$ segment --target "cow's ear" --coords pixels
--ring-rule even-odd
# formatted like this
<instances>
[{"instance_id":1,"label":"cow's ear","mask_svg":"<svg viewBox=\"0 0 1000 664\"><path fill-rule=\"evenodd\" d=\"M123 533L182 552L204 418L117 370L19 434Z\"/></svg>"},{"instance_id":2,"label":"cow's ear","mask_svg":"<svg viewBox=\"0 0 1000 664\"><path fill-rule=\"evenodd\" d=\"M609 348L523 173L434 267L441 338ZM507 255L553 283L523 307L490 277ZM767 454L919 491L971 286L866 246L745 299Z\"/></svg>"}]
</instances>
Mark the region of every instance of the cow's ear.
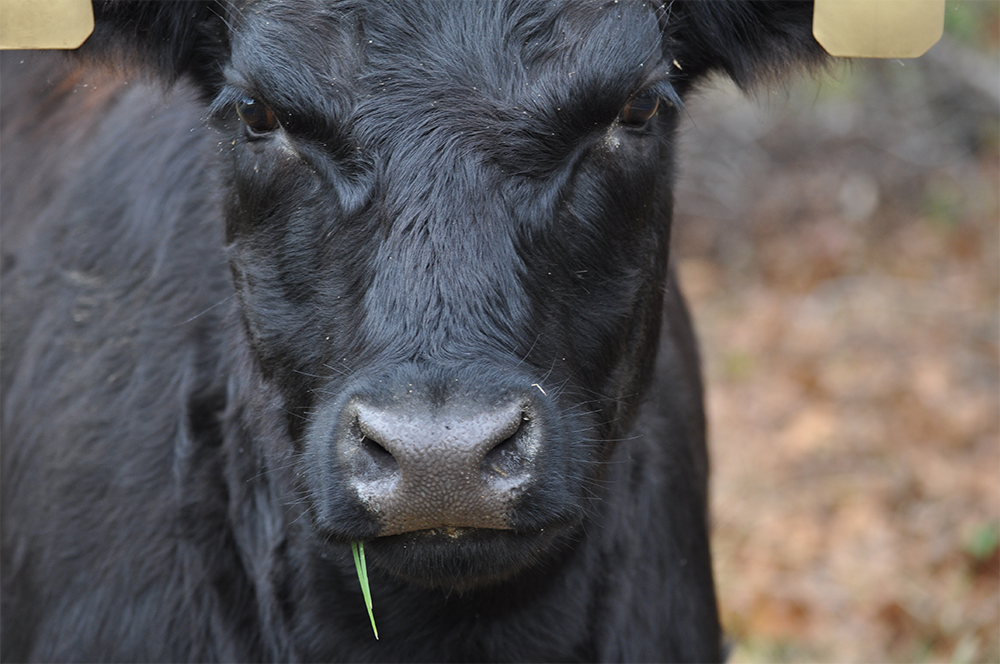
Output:
<instances>
[{"instance_id":1,"label":"cow's ear","mask_svg":"<svg viewBox=\"0 0 1000 664\"><path fill-rule=\"evenodd\" d=\"M190 75L204 91L210 92L219 85L229 50L229 37L225 8L220 1L208 0L172 2L135 0L95 0L94 5L95 31L79 50L80 56L94 58L113 64L139 68L154 73L172 81L183 75Z\"/></svg>"},{"instance_id":2,"label":"cow's ear","mask_svg":"<svg viewBox=\"0 0 1000 664\"><path fill-rule=\"evenodd\" d=\"M695 80L712 71L722 71L745 90L760 80L775 79L796 66L820 64L827 56L812 34L813 1L805 0L666 0L664 8L664 27L668 50L690 80Z\"/></svg>"}]
</instances>

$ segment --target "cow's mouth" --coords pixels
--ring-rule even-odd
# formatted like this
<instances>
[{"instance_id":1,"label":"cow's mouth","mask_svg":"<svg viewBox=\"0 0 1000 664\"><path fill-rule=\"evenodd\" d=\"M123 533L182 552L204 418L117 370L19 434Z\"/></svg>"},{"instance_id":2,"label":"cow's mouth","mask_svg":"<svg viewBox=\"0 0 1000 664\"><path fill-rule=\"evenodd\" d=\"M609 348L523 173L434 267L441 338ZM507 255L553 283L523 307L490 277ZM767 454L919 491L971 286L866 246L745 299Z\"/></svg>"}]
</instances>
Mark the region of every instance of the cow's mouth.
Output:
<instances>
[{"instance_id":1,"label":"cow's mouth","mask_svg":"<svg viewBox=\"0 0 1000 664\"><path fill-rule=\"evenodd\" d=\"M530 567L538 567L562 548L557 542L566 535L563 528L546 528L533 531L446 527L415 531L376 538L364 544L370 565L416 585L460 592L501 582Z\"/></svg>"}]
</instances>

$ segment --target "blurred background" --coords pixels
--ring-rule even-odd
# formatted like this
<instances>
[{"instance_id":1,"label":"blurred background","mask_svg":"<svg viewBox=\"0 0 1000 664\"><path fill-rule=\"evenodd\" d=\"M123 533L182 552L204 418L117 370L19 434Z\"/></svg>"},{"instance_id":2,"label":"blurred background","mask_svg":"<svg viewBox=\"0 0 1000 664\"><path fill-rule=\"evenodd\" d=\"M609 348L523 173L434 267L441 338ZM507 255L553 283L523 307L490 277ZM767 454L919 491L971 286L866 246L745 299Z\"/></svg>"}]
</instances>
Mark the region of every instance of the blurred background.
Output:
<instances>
[{"instance_id":1,"label":"blurred background","mask_svg":"<svg viewBox=\"0 0 1000 664\"><path fill-rule=\"evenodd\" d=\"M1000 661L1000 262L1000 1L948 0L945 38L921 59L840 62L828 72L747 97L722 80L707 86L685 109L673 255L694 315L704 354L713 473L713 540L722 619L735 648L730 661Z\"/></svg>"}]
</instances>

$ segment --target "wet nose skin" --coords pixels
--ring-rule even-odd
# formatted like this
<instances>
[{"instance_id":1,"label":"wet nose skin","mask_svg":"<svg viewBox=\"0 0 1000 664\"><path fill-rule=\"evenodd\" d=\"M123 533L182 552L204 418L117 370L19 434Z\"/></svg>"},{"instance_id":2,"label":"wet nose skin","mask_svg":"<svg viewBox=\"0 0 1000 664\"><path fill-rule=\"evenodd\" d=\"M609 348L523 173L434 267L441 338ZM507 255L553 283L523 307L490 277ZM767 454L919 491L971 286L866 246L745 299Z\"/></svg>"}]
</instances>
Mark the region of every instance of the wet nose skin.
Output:
<instances>
[{"instance_id":1,"label":"wet nose skin","mask_svg":"<svg viewBox=\"0 0 1000 664\"><path fill-rule=\"evenodd\" d=\"M350 425L339 429L344 433L338 443L344 456L351 460L353 488L364 503L378 515L381 526L380 536L421 530L448 528L509 529L507 514L511 502L520 494L530 477L531 461L538 447L540 427L528 403L517 400L498 406L474 409L468 407L431 409L412 403L394 404L388 407L354 399L340 416L349 418Z\"/></svg>"}]
</instances>

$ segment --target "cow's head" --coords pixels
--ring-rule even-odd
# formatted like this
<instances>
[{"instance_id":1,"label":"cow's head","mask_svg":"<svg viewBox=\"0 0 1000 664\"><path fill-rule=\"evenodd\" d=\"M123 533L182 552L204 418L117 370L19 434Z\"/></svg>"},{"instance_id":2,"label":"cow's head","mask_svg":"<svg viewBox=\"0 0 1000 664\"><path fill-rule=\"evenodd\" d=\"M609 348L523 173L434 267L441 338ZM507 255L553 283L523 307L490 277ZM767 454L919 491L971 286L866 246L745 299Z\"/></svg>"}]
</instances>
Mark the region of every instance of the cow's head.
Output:
<instances>
[{"instance_id":1,"label":"cow's head","mask_svg":"<svg viewBox=\"0 0 1000 664\"><path fill-rule=\"evenodd\" d=\"M191 75L206 97L219 134L232 273L252 360L284 416L282 441L267 441L272 466L286 468L319 541L367 540L372 564L418 582L455 588L499 580L546 555L578 530L602 489L602 466L634 420L654 367L667 271L674 141L684 96L705 73L720 69L744 84L819 51L809 35L810 5L801 2L451 1L349 2L260 0L247 2L138 6L123 3L100 7L93 49L122 47L170 76Z\"/></svg>"}]
</instances>

